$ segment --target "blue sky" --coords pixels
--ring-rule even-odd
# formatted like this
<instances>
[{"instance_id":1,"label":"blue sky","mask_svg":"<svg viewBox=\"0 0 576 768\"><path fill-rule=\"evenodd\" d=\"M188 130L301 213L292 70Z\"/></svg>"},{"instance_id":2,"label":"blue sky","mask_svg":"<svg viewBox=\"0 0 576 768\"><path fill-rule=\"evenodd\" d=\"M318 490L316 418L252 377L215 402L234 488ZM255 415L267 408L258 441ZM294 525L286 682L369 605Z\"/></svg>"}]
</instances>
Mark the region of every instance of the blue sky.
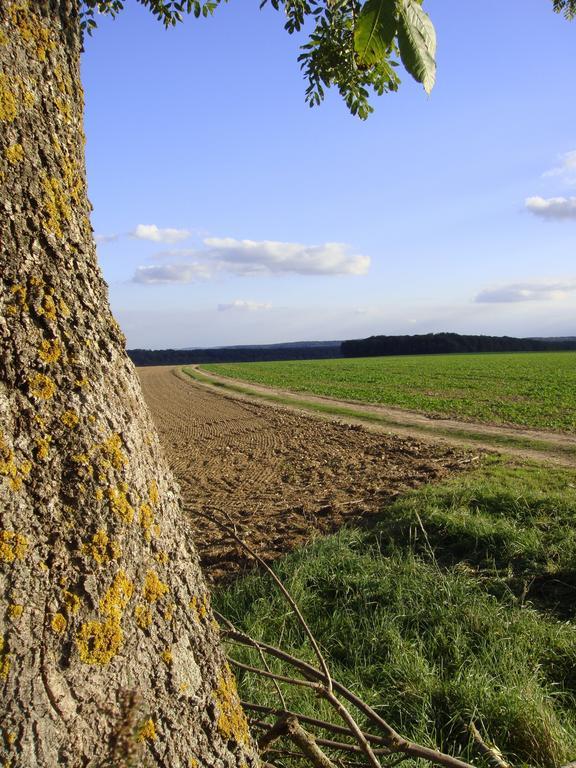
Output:
<instances>
[{"instance_id":1,"label":"blue sky","mask_svg":"<svg viewBox=\"0 0 576 768\"><path fill-rule=\"evenodd\" d=\"M405 72L399 93L374 98L375 112L365 123L349 115L335 92L320 108L310 109L304 104L304 84L295 59L302 39L286 35L280 14L254 0L232 0L208 20L188 19L176 29L165 31L144 8L131 0L115 22L103 17L84 54L88 180L100 263L110 287L111 304L131 347L161 348L362 337L376 333L421 333L439 331L520 335L576 335L576 98L574 78L576 27L551 11L551 0L426 0L425 5L435 24L438 37L438 80L430 98Z\"/></svg>"}]
</instances>

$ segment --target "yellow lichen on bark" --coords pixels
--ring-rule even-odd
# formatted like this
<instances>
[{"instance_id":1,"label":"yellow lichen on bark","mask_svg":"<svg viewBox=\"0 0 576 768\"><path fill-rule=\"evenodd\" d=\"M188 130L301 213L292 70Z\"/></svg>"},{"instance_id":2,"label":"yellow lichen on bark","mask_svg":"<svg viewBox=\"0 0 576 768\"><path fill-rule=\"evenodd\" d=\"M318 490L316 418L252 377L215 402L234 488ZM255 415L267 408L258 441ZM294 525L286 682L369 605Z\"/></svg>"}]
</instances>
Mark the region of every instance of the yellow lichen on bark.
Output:
<instances>
[{"instance_id":1,"label":"yellow lichen on bark","mask_svg":"<svg viewBox=\"0 0 576 768\"><path fill-rule=\"evenodd\" d=\"M141 741L147 740L152 741L156 740L157 736L155 725L152 719L150 718L144 722L139 731L138 740Z\"/></svg>"},{"instance_id":2,"label":"yellow lichen on bark","mask_svg":"<svg viewBox=\"0 0 576 768\"><path fill-rule=\"evenodd\" d=\"M160 580L156 572L152 570L147 572L143 588L143 597L147 602L154 603L163 597L169 590L168 586Z\"/></svg>"},{"instance_id":3,"label":"yellow lichen on bark","mask_svg":"<svg viewBox=\"0 0 576 768\"><path fill-rule=\"evenodd\" d=\"M124 523L128 525L132 523L134 516L134 510L127 498L126 491L123 486L119 486L116 488L108 488L108 498L111 511L121 519Z\"/></svg>"},{"instance_id":4,"label":"yellow lichen on bark","mask_svg":"<svg viewBox=\"0 0 576 768\"><path fill-rule=\"evenodd\" d=\"M106 592L99 604L100 610L105 616L120 618L132 596L134 588L133 582L128 577L124 571L120 570L115 576L112 584Z\"/></svg>"},{"instance_id":5,"label":"yellow lichen on bark","mask_svg":"<svg viewBox=\"0 0 576 768\"><path fill-rule=\"evenodd\" d=\"M49 364L57 362L60 358L62 354L62 350L60 342L56 339L50 340L44 339L41 344L38 354L41 360L46 363Z\"/></svg>"},{"instance_id":6,"label":"yellow lichen on bark","mask_svg":"<svg viewBox=\"0 0 576 768\"><path fill-rule=\"evenodd\" d=\"M9 14L13 25L21 36L22 40L29 44L34 51L39 61L43 62L46 60L47 50L54 47L49 29L43 25L40 18L31 10L28 2L13 2L9 9Z\"/></svg>"},{"instance_id":7,"label":"yellow lichen on bark","mask_svg":"<svg viewBox=\"0 0 576 768\"><path fill-rule=\"evenodd\" d=\"M0 122L13 122L18 114L17 101L15 93L12 90L9 85L9 80L5 74L0 72Z\"/></svg>"},{"instance_id":8,"label":"yellow lichen on bark","mask_svg":"<svg viewBox=\"0 0 576 768\"><path fill-rule=\"evenodd\" d=\"M121 555L121 549L117 542L109 538L105 530L99 529L93 536L90 542L82 545L82 552L89 555L100 565L104 564L113 559L118 559Z\"/></svg>"},{"instance_id":9,"label":"yellow lichen on bark","mask_svg":"<svg viewBox=\"0 0 576 768\"><path fill-rule=\"evenodd\" d=\"M27 537L22 534L12 531L4 530L0 530L0 562L12 563L16 560L23 560L26 555L29 545Z\"/></svg>"},{"instance_id":10,"label":"yellow lichen on bark","mask_svg":"<svg viewBox=\"0 0 576 768\"><path fill-rule=\"evenodd\" d=\"M48 458L49 454L49 447L51 440L51 435L45 435L40 437L35 438L36 448L36 458L42 461Z\"/></svg>"},{"instance_id":11,"label":"yellow lichen on bark","mask_svg":"<svg viewBox=\"0 0 576 768\"><path fill-rule=\"evenodd\" d=\"M51 627L54 632L58 634L63 634L67 627L67 621L63 614L58 612L52 618L51 623Z\"/></svg>"},{"instance_id":12,"label":"yellow lichen on bark","mask_svg":"<svg viewBox=\"0 0 576 768\"><path fill-rule=\"evenodd\" d=\"M63 602L65 606L67 612L69 616L73 616L77 614L81 606L81 600L79 596L65 589L62 594Z\"/></svg>"},{"instance_id":13,"label":"yellow lichen on bark","mask_svg":"<svg viewBox=\"0 0 576 768\"><path fill-rule=\"evenodd\" d=\"M158 485L156 480L152 480L149 487L149 497L150 501L153 505L157 505L159 501L159 494Z\"/></svg>"},{"instance_id":14,"label":"yellow lichen on bark","mask_svg":"<svg viewBox=\"0 0 576 768\"><path fill-rule=\"evenodd\" d=\"M29 391L32 396L41 399L47 400L53 397L56 391L56 386L52 379L45 374L37 373L29 380Z\"/></svg>"},{"instance_id":15,"label":"yellow lichen on bark","mask_svg":"<svg viewBox=\"0 0 576 768\"><path fill-rule=\"evenodd\" d=\"M24 608L23 604L11 604L8 606L7 613L8 617L16 622L22 616Z\"/></svg>"},{"instance_id":16,"label":"yellow lichen on bark","mask_svg":"<svg viewBox=\"0 0 576 768\"><path fill-rule=\"evenodd\" d=\"M193 596L189 604L190 609L191 609L195 619L199 622L203 619L208 615L208 611L207 598L200 599L196 596Z\"/></svg>"},{"instance_id":17,"label":"yellow lichen on bark","mask_svg":"<svg viewBox=\"0 0 576 768\"><path fill-rule=\"evenodd\" d=\"M144 531L144 537L147 542L150 543L153 533L155 532L156 526L154 526L154 512L148 504L142 504L139 509L139 523Z\"/></svg>"},{"instance_id":18,"label":"yellow lichen on bark","mask_svg":"<svg viewBox=\"0 0 576 768\"><path fill-rule=\"evenodd\" d=\"M10 654L6 647L6 641L4 637L0 635L0 679L6 679L10 670L11 662Z\"/></svg>"},{"instance_id":19,"label":"yellow lichen on bark","mask_svg":"<svg viewBox=\"0 0 576 768\"><path fill-rule=\"evenodd\" d=\"M101 665L106 664L117 654L123 643L124 636L121 625L122 616L133 594L134 586L132 582L124 571L120 570L115 576L113 582L99 602L99 611L107 617L105 621L90 620L84 623L76 636L76 644L80 658L84 663Z\"/></svg>"},{"instance_id":20,"label":"yellow lichen on bark","mask_svg":"<svg viewBox=\"0 0 576 768\"><path fill-rule=\"evenodd\" d=\"M17 314L18 310L23 310L27 308L27 290L25 286L18 284L10 286L10 292L14 299L14 303L10 303L7 307L9 314Z\"/></svg>"},{"instance_id":21,"label":"yellow lichen on bark","mask_svg":"<svg viewBox=\"0 0 576 768\"><path fill-rule=\"evenodd\" d=\"M111 466L116 469L120 469L126 465L127 460L122 449L123 447L121 436L117 434L113 434L98 446L103 456L103 460L102 462L105 467Z\"/></svg>"},{"instance_id":22,"label":"yellow lichen on bark","mask_svg":"<svg viewBox=\"0 0 576 768\"><path fill-rule=\"evenodd\" d=\"M60 416L60 420L63 425L70 429L75 428L78 424L80 420L78 414L72 410L67 410Z\"/></svg>"},{"instance_id":23,"label":"yellow lichen on bark","mask_svg":"<svg viewBox=\"0 0 576 768\"><path fill-rule=\"evenodd\" d=\"M24 157L24 150L22 144L16 143L5 148L4 153L6 158L10 164L15 165L23 161Z\"/></svg>"},{"instance_id":24,"label":"yellow lichen on bark","mask_svg":"<svg viewBox=\"0 0 576 768\"><path fill-rule=\"evenodd\" d=\"M225 664L223 673L219 676L214 696L218 711L217 720L217 727L221 735L228 740L232 739L241 745L248 746L250 741L248 722L241 706L237 691L235 679L230 670L229 665Z\"/></svg>"},{"instance_id":25,"label":"yellow lichen on bark","mask_svg":"<svg viewBox=\"0 0 576 768\"><path fill-rule=\"evenodd\" d=\"M172 664L173 660L173 656L172 652L170 648L166 648L166 649L162 651L160 655L163 662L168 666Z\"/></svg>"},{"instance_id":26,"label":"yellow lichen on bark","mask_svg":"<svg viewBox=\"0 0 576 768\"><path fill-rule=\"evenodd\" d=\"M146 606L141 604L136 606L134 610L134 614L137 626L144 630L149 628L152 622L152 613L150 609Z\"/></svg>"},{"instance_id":27,"label":"yellow lichen on bark","mask_svg":"<svg viewBox=\"0 0 576 768\"><path fill-rule=\"evenodd\" d=\"M87 664L103 665L109 663L113 657L117 654L123 643L123 634L118 617L110 617L104 622L92 620L84 623L81 627L76 637L76 645L81 661Z\"/></svg>"},{"instance_id":28,"label":"yellow lichen on bark","mask_svg":"<svg viewBox=\"0 0 576 768\"><path fill-rule=\"evenodd\" d=\"M164 565L168 562L169 558L169 557L166 551L162 550L159 550L154 556L154 558L159 564Z\"/></svg>"},{"instance_id":29,"label":"yellow lichen on bark","mask_svg":"<svg viewBox=\"0 0 576 768\"><path fill-rule=\"evenodd\" d=\"M62 238L63 234L62 226L65 222L69 221L72 215L72 210L70 204L69 197L64 190L61 181L55 177L51 176L46 176L42 181L42 185L44 193L43 205L44 209L45 227L48 232L54 234L57 238Z\"/></svg>"}]
</instances>

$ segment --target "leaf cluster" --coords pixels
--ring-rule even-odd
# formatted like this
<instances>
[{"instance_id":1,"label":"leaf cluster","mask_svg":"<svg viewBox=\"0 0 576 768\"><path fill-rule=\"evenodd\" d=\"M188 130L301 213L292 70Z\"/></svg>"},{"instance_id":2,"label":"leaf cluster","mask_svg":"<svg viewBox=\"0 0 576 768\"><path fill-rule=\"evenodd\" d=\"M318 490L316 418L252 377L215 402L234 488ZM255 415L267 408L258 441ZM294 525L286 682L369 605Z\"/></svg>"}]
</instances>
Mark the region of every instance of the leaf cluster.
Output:
<instances>
[{"instance_id":1,"label":"leaf cluster","mask_svg":"<svg viewBox=\"0 0 576 768\"><path fill-rule=\"evenodd\" d=\"M553 4L554 10L558 13L563 13L568 20L576 19L576 0L553 0Z\"/></svg>"},{"instance_id":2,"label":"leaf cluster","mask_svg":"<svg viewBox=\"0 0 576 768\"><path fill-rule=\"evenodd\" d=\"M286 15L285 29L290 33L299 31L305 26L311 26L308 39L303 45L299 61L307 82L306 99L310 106L320 105L325 95L325 89L332 86L336 87L352 114L364 119L374 110L369 102L370 90L378 94L397 90L400 83L397 68L400 62L429 92L434 84L436 38L431 21L422 8L422 0L368 0L363 3L357 0L263 0L261 6L268 2L277 10L282 7Z\"/></svg>"},{"instance_id":3,"label":"leaf cluster","mask_svg":"<svg viewBox=\"0 0 576 768\"><path fill-rule=\"evenodd\" d=\"M400 82L397 70L400 63L429 94L436 81L436 36L433 24L423 8L423 0L310 0L261 0L260 8L268 4L285 15L284 26L288 33L307 31L308 36L301 49L298 60L307 83L306 100L311 107L322 103L327 88L336 87L352 114L365 120L373 110L369 100L372 91L378 95L398 89ZM145 7L167 28L179 24L187 14L207 18L224 0L136 0ZM91 35L96 25L95 14L106 14L114 17L124 8L125 0L80 0L82 30ZM554 10L570 19L576 18L576 0L552 0Z\"/></svg>"},{"instance_id":4,"label":"leaf cluster","mask_svg":"<svg viewBox=\"0 0 576 768\"><path fill-rule=\"evenodd\" d=\"M136 0L140 4L149 9L153 16L167 28L172 27L183 21L184 15L190 14L197 18L211 15L222 0L178 0ZM124 8L125 0L81 0L81 27L83 31L91 35L98 24L95 19L95 14L109 15L114 19Z\"/></svg>"}]
</instances>

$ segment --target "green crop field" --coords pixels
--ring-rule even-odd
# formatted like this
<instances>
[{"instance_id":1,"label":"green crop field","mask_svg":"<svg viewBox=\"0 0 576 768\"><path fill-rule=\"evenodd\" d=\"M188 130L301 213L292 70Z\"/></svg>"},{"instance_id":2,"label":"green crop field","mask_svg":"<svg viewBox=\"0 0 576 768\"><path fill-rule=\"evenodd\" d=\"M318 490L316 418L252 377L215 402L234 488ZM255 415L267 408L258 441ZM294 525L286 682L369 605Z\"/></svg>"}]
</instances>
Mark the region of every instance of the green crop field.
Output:
<instances>
[{"instance_id":1,"label":"green crop field","mask_svg":"<svg viewBox=\"0 0 576 768\"><path fill-rule=\"evenodd\" d=\"M202 367L215 373L244 381L294 391L346 400L389 405L459 419L571 432L576 429L576 352L541 352L535 353L515 353L380 357L324 360L206 365Z\"/></svg>"}]
</instances>

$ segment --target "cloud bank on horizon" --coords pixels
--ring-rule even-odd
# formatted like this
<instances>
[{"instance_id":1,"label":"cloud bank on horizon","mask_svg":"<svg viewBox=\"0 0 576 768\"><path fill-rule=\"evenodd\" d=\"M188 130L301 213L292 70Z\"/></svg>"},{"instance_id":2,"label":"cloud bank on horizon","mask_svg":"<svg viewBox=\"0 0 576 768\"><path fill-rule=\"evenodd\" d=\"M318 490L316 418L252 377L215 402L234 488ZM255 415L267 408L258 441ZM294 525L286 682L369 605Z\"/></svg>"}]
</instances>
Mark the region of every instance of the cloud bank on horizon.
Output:
<instances>
[{"instance_id":1,"label":"cloud bank on horizon","mask_svg":"<svg viewBox=\"0 0 576 768\"><path fill-rule=\"evenodd\" d=\"M519 283L511 284L481 291L475 298L475 303L511 303L531 301L561 301L567 298L570 293L576 291L576 278L563 280Z\"/></svg>"},{"instance_id":2,"label":"cloud bank on horizon","mask_svg":"<svg viewBox=\"0 0 576 768\"><path fill-rule=\"evenodd\" d=\"M268 302L259 302L237 299L229 303L222 303L218 304L217 308L219 312L234 311L254 312L255 311L264 311L272 309L272 303Z\"/></svg>"},{"instance_id":3,"label":"cloud bank on horizon","mask_svg":"<svg viewBox=\"0 0 576 768\"><path fill-rule=\"evenodd\" d=\"M321 245L306 245L298 243L264 240L259 241L209 237L203 240L204 249L176 249L157 254L157 258L177 259L177 263L159 264L137 267L132 282L147 284L183 284L225 273L237 276L276 276L290 274L310 276L365 275L370 268L370 257L352 252L350 245L339 243L325 243Z\"/></svg>"}]
</instances>

